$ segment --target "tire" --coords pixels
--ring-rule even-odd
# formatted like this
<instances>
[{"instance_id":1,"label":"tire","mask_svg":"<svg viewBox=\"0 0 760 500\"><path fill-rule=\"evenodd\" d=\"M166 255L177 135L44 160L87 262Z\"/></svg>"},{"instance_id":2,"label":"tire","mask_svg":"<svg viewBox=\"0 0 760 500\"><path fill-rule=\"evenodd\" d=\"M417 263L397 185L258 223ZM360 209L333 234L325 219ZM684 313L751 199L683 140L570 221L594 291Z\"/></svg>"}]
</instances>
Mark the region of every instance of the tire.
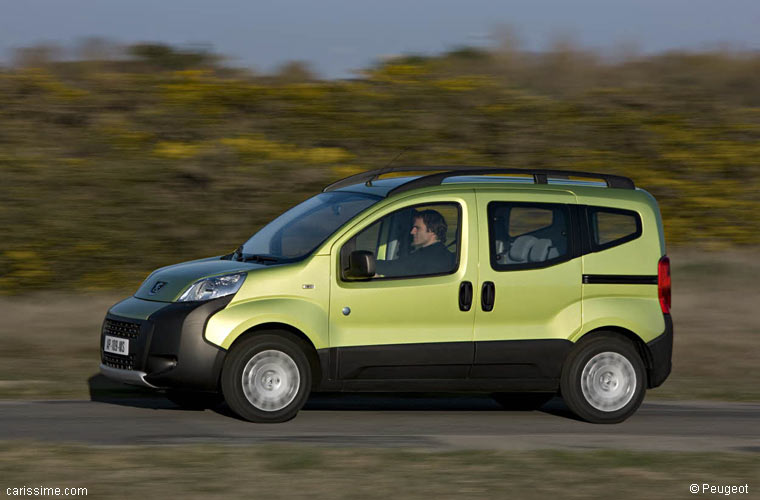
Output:
<instances>
[{"instance_id":1,"label":"tire","mask_svg":"<svg viewBox=\"0 0 760 500\"><path fill-rule=\"evenodd\" d=\"M175 390L168 390L165 395L171 402L184 409L191 410L203 410L216 407L224 400L220 393L206 392L199 392Z\"/></svg>"},{"instance_id":2,"label":"tire","mask_svg":"<svg viewBox=\"0 0 760 500\"><path fill-rule=\"evenodd\" d=\"M262 423L274 423L287 421L295 417L308 398L311 388L312 373L302 341L288 332L266 332L249 337L234 345L225 362L222 374L222 390L225 399L231 410L245 420Z\"/></svg>"},{"instance_id":3,"label":"tire","mask_svg":"<svg viewBox=\"0 0 760 500\"><path fill-rule=\"evenodd\" d=\"M628 340L614 334L600 333L581 340L571 352L564 364L560 381L561 395L569 409L582 419L592 423L618 423L624 421L637 410L644 398L646 385L646 374L644 365L634 345Z\"/></svg>"},{"instance_id":4,"label":"tire","mask_svg":"<svg viewBox=\"0 0 760 500\"><path fill-rule=\"evenodd\" d=\"M537 410L554 397L555 393L494 393L490 396L506 410L517 411L528 411Z\"/></svg>"}]
</instances>

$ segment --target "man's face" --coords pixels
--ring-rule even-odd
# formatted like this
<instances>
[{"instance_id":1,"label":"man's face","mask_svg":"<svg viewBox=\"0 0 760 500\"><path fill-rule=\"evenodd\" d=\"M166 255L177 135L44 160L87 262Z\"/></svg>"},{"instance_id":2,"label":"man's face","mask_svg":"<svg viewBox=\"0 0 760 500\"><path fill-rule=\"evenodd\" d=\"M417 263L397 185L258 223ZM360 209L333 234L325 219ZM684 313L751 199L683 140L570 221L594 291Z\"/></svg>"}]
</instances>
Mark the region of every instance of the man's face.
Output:
<instances>
[{"instance_id":1,"label":"man's face","mask_svg":"<svg viewBox=\"0 0 760 500\"><path fill-rule=\"evenodd\" d=\"M432 244L437 241L437 237L433 232L429 231L422 218L418 217L414 219L414 223L411 230L411 234L413 237L412 245L420 247L424 247Z\"/></svg>"}]
</instances>

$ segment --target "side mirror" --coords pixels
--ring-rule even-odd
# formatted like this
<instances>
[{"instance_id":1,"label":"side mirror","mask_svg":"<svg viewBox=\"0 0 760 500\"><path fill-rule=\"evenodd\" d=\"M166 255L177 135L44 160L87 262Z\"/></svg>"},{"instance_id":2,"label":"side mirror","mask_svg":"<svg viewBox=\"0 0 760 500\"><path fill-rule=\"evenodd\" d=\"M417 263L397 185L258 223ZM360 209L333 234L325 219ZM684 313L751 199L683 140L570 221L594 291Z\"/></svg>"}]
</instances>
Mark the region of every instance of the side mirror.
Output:
<instances>
[{"instance_id":1,"label":"side mirror","mask_svg":"<svg viewBox=\"0 0 760 500\"><path fill-rule=\"evenodd\" d=\"M349 265L345 273L346 278L353 279L364 279L374 277L376 270L376 261L373 253L368 251L353 251L349 257Z\"/></svg>"}]
</instances>

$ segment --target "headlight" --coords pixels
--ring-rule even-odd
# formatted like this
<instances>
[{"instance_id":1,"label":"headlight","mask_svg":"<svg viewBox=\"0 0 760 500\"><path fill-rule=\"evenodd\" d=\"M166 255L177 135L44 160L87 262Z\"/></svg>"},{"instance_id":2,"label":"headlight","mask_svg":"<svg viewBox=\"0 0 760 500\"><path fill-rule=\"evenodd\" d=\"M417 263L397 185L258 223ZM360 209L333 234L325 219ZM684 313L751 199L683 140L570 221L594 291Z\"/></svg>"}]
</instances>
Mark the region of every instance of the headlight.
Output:
<instances>
[{"instance_id":1,"label":"headlight","mask_svg":"<svg viewBox=\"0 0 760 500\"><path fill-rule=\"evenodd\" d=\"M233 294L239 290L245 279L246 273L233 274L203 279L196 282L178 299L178 302L193 301L205 301Z\"/></svg>"}]
</instances>

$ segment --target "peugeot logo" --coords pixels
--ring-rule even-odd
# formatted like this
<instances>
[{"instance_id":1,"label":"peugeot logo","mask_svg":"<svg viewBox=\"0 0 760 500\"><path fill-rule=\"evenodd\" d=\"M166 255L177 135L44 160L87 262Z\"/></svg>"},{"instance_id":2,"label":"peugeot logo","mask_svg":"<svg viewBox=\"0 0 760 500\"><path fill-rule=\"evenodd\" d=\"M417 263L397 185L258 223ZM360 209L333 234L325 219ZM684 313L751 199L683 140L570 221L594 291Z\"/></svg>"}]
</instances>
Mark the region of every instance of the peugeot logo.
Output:
<instances>
[{"instance_id":1,"label":"peugeot logo","mask_svg":"<svg viewBox=\"0 0 760 500\"><path fill-rule=\"evenodd\" d=\"M151 290L150 289L149 295L154 295L160 291L167 282L159 281L154 284L154 285Z\"/></svg>"}]
</instances>

